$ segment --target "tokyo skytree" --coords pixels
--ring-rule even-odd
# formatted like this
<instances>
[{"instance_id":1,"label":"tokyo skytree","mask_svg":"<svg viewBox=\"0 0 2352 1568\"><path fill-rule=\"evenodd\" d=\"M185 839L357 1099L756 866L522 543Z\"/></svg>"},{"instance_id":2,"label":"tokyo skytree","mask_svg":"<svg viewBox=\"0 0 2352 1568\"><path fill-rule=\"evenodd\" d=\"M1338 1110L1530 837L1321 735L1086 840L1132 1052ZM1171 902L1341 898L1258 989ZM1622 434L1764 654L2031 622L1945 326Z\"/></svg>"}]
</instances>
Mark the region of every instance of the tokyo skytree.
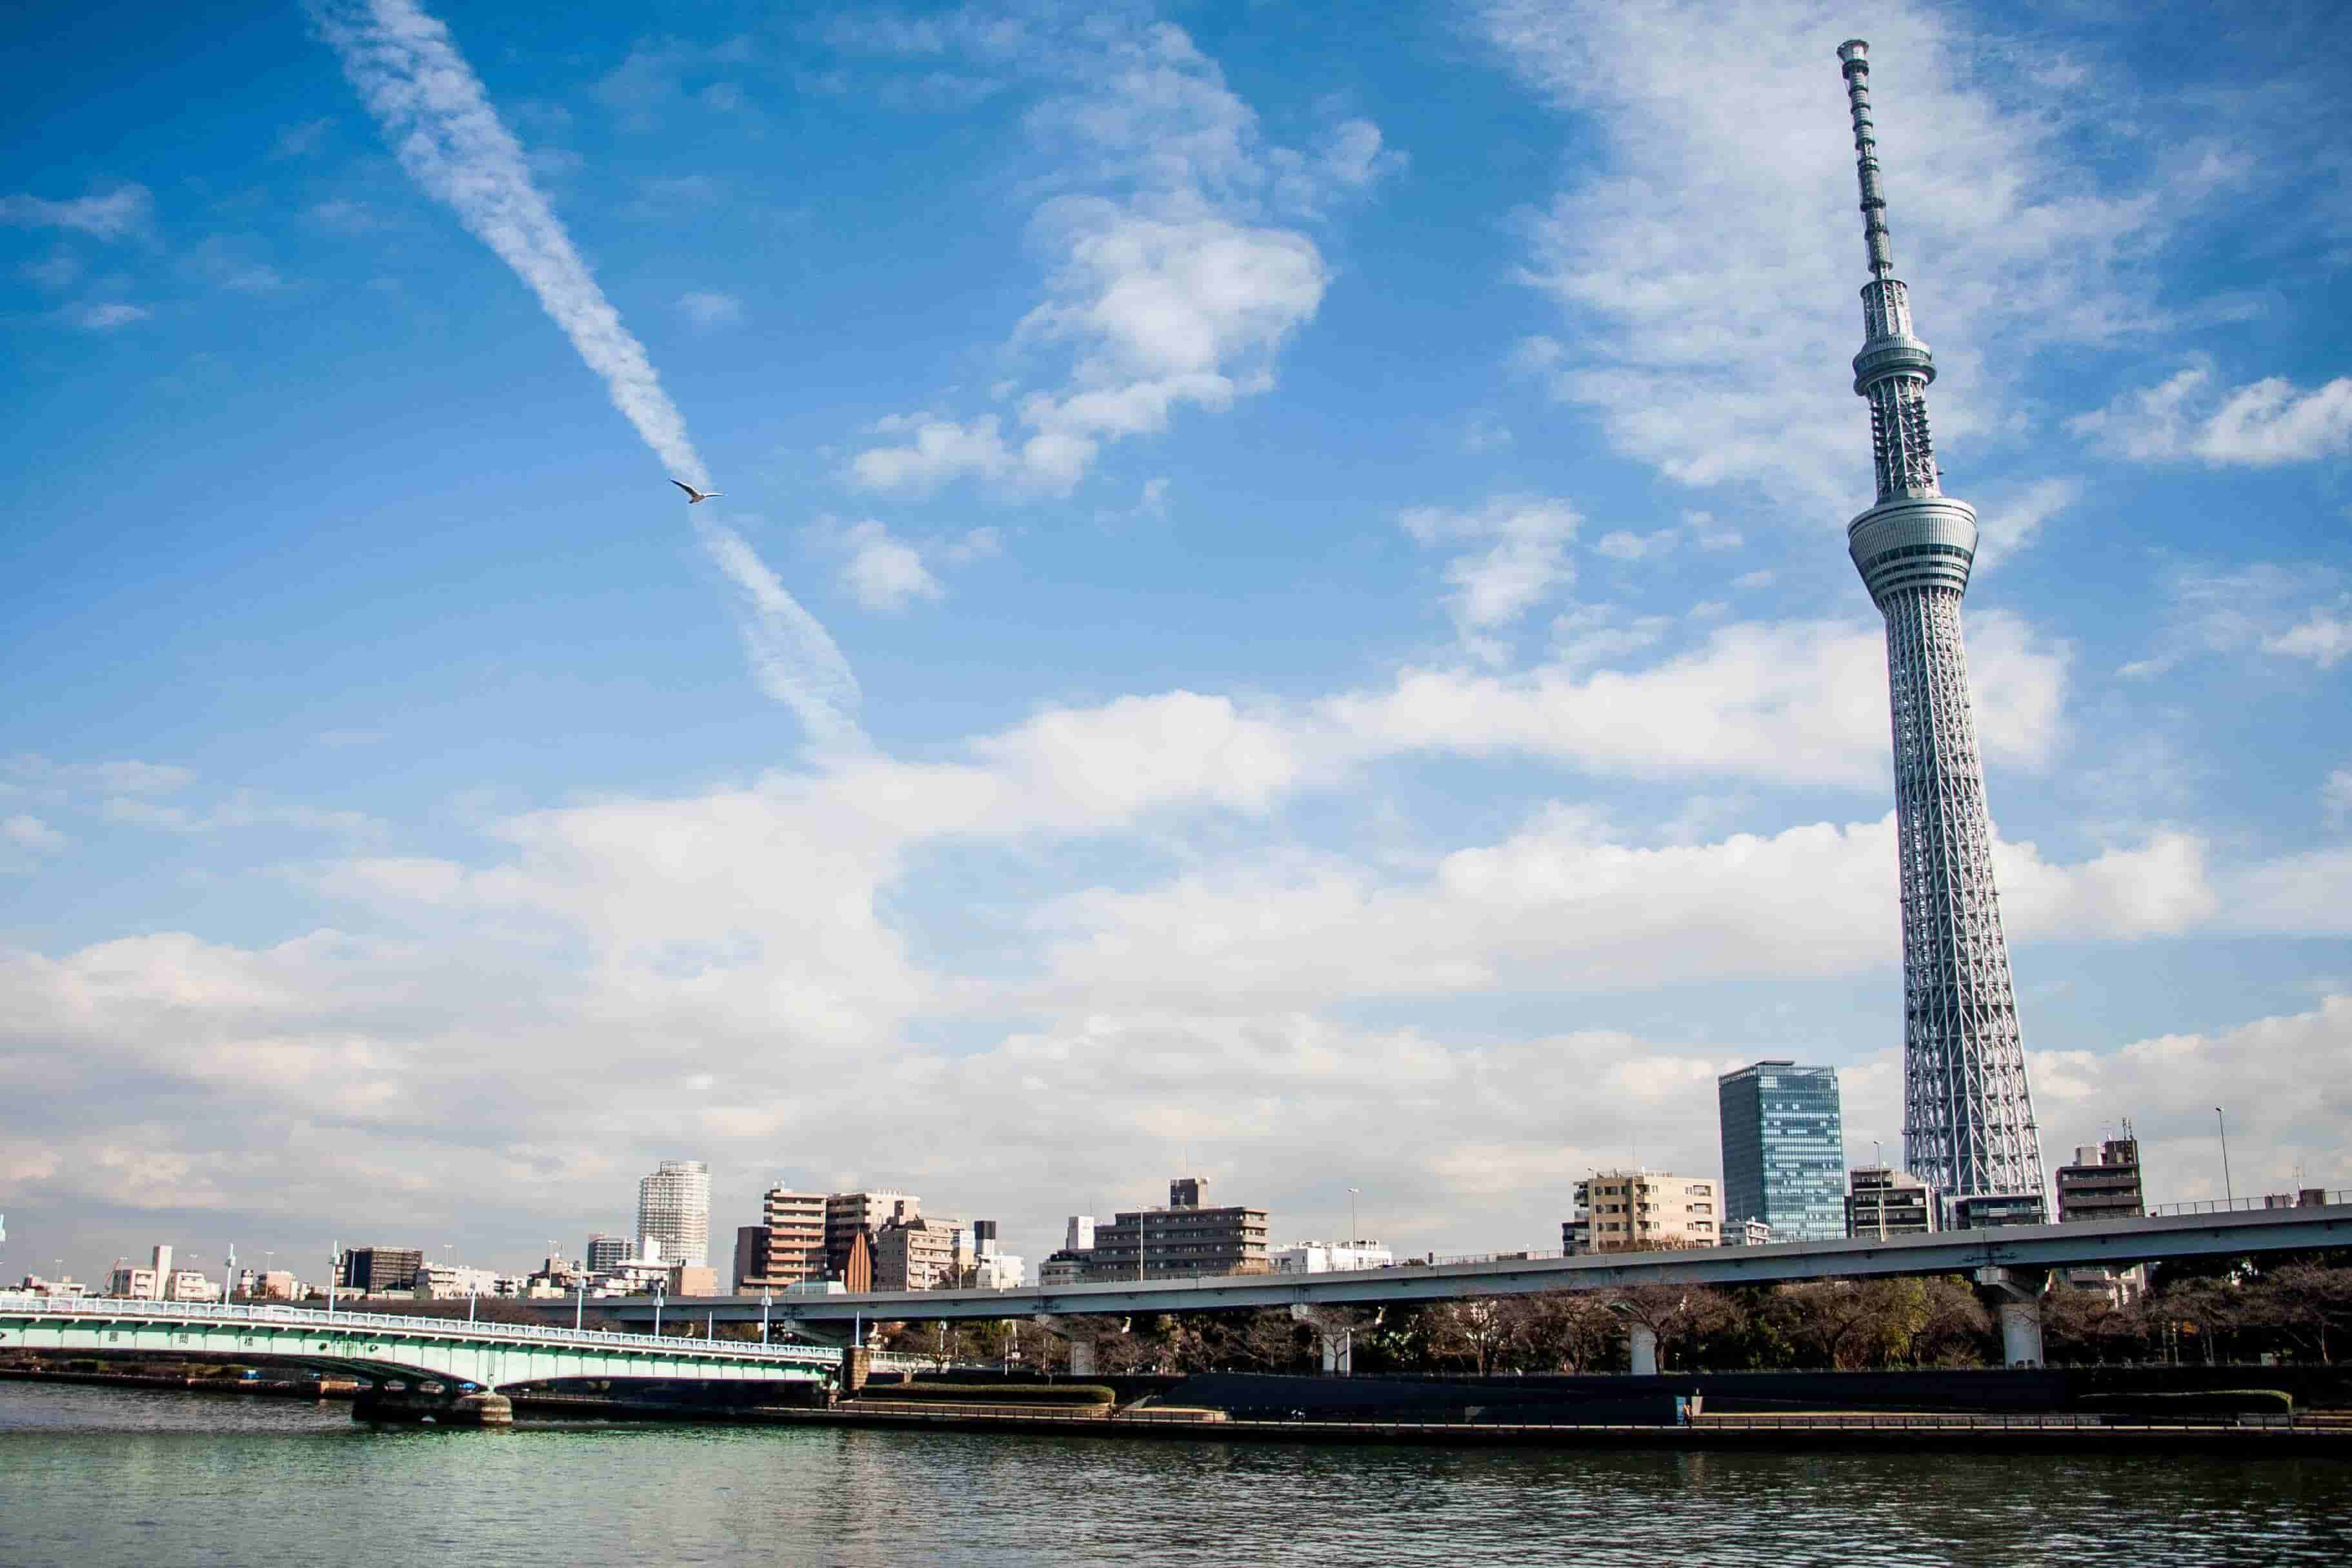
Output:
<instances>
[{"instance_id":1,"label":"tokyo skytree","mask_svg":"<svg viewBox=\"0 0 2352 1568\"><path fill-rule=\"evenodd\" d=\"M1959 612L1979 533L1972 508L1943 494L1930 439L1925 392L1936 375L1929 347L1914 335L1906 286L1894 273L1868 89L1868 44L1852 39L1839 47L1850 102L1871 281L1861 289L1866 342L1853 362L1855 393L1869 401L1878 500L1849 524L1849 553L1886 623L1905 973L1906 1164L1945 1195L2042 1193L2042 1166L1993 871L1982 773L1970 706Z\"/></svg>"}]
</instances>

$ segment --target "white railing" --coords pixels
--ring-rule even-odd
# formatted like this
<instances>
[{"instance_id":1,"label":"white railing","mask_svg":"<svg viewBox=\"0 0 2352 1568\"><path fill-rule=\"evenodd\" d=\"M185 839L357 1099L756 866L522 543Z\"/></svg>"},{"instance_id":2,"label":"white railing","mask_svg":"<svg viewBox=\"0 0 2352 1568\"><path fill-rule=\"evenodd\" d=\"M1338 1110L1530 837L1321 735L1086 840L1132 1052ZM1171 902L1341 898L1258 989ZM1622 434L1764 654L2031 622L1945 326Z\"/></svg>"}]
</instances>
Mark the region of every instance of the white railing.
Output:
<instances>
[{"instance_id":1,"label":"white railing","mask_svg":"<svg viewBox=\"0 0 2352 1568\"><path fill-rule=\"evenodd\" d=\"M137 1300L111 1298L59 1298L0 1291L0 1312L64 1317L164 1320L253 1328L306 1328L348 1331L372 1330L418 1337L486 1339L593 1350L649 1349L677 1356L805 1364L838 1365L842 1352L823 1347L775 1345L596 1331L385 1313L331 1311L287 1306Z\"/></svg>"},{"instance_id":2,"label":"white railing","mask_svg":"<svg viewBox=\"0 0 2352 1568\"><path fill-rule=\"evenodd\" d=\"M2302 1193L2255 1195L2241 1198L2157 1205L2148 1210L2150 1217L2173 1217L2221 1213L2285 1210L2314 1205L2301 1201ZM2352 1190L2333 1190L2320 1193L2320 1202L2329 1206L2352 1203Z\"/></svg>"}]
</instances>

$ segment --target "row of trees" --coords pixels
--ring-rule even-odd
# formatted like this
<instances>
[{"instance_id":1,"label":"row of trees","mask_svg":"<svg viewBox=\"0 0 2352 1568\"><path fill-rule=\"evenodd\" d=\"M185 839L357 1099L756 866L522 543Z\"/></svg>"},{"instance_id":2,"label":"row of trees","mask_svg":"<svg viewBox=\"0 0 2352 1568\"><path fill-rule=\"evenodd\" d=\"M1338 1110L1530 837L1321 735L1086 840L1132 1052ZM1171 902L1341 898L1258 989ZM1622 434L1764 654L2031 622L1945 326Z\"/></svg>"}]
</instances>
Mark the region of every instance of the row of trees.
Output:
<instances>
[{"instance_id":1,"label":"row of trees","mask_svg":"<svg viewBox=\"0 0 2352 1568\"><path fill-rule=\"evenodd\" d=\"M1606 1290L1549 1292L1383 1309L1317 1309L1315 1322L1299 1322L1285 1309L1064 1321L1062 1329L1092 1341L1098 1372L1309 1371L1319 1365L1319 1334L1351 1328L1359 1373L1571 1373L1623 1369L1630 1327L1643 1324L1656 1334L1662 1367L1726 1371L1805 1368L1969 1367L2001 1364L1999 1326L1974 1288L1958 1276L1718 1289L1650 1284ZM2118 1307L2105 1292L2054 1288L2043 1300L2045 1352L2053 1363L2251 1361L2267 1353L2297 1362L2331 1363L2352 1341L2352 1257L2318 1255L2163 1271L2140 1299ZM885 1325L887 1348L962 1364L998 1363L1054 1371L1067 1366L1066 1342L1032 1323Z\"/></svg>"}]
</instances>

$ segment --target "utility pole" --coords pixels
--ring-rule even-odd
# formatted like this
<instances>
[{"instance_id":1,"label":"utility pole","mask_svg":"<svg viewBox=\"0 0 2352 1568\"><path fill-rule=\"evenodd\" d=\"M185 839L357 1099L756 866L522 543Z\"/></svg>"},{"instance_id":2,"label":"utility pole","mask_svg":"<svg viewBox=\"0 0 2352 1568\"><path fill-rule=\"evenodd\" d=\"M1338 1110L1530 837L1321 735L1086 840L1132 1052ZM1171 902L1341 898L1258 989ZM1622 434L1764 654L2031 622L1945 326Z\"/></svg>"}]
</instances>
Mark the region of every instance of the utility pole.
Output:
<instances>
[{"instance_id":1,"label":"utility pole","mask_svg":"<svg viewBox=\"0 0 2352 1568\"><path fill-rule=\"evenodd\" d=\"M2226 1125L2222 1107L2216 1105L2214 1109L2216 1115L2225 1181L2225 1198L2230 1206L2234 1207L2234 1191L2231 1174L2226 1136Z\"/></svg>"}]
</instances>

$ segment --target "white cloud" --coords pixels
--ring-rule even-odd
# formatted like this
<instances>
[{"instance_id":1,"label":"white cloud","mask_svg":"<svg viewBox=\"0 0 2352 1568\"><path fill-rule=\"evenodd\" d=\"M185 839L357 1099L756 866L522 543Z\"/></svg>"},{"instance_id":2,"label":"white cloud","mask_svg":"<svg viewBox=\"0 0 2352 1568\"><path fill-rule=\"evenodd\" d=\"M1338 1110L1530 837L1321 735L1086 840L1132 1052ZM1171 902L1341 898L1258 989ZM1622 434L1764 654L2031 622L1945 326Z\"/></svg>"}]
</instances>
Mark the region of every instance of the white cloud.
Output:
<instances>
[{"instance_id":1,"label":"white cloud","mask_svg":"<svg viewBox=\"0 0 2352 1568\"><path fill-rule=\"evenodd\" d=\"M1319 159L1262 145L1255 115L1180 28L1162 23L1128 29L1106 21L1046 37L1024 20L992 31L964 19L937 30L835 29L835 38L904 54L969 48L1010 68L1046 72L1054 86L1027 119L1038 142L1066 160L1066 176L1094 187L1045 199L1031 221L1032 243L1053 260L1043 300L1018 323L1016 346L1060 345L1070 356L1060 385L1019 397L1020 435L1003 433L995 416L904 416L888 433L913 437L865 449L848 466L852 481L870 489L925 489L959 477L1009 480L1052 493L1067 493L1108 442L1163 431L1182 408L1219 411L1271 387L1277 350L1317 312L1330 275L1317 245L1302 231L1270 221L1273 208L1312 214L1326 193L1366 186L1394 163L1370 121L1348 121Z\"/></svg>"},{"instance_id":2,"label":"white cloud","mask_svg":"<svg viewBox=\"0 0 2352 1568\"><path fill-rule=\"evenodd\" d=\"M1979 539L1974 563L1979 572L1990 568L2032 543L2044 525L2071 507L2081 496L2083 485L2074 479L2044 479L2032 483L2023 492L1997 505L1988 505L1979 511Z\"/></svg>"},{"instance_id":3,"label":"white cloud","mask_svg":"<svg viewBox=\"0 0 2352 1568\"><path fill-rule=\"evenodd\" d=\"M273 293L286 286L285 278L273 267L254 256L254 242L213 236L193 247L182 260L183 269L212 286L236 292L257 294Z\"/></svg>"},{"instance_id":4,"label":"white cloud","mask_svg":"<svg viewBox=\"0 0 2352 1568\"><path fill-rule=\"evenodd\" d=\"M2340 377L2305 392L2281 377L2266 378L2219 394L2210 365L2192 364L2156 385L2122 395L2106 408L2074 417L2067 427L2126 458L2142 460L2198 460L2209 467L2241 466L2268 467L2322 458L2352 451L2352 378Z\"/></svg>"},{"instance_id":5,"label":"white cloud","mask_svg":"<svg viewBox=\"0 0 2352 1568\"><path fill-rule=\"evenodd\" d=\"M1096 889L1055 901L1039 919L1050 942L1039 995L1050 1005L1080 1005L1086 996L1125 995L1150 1007L1186 1006L1216 1012L1328 1007L1352 997L1562 990L1576 994L1654 988L1694 977L1832 975L1892 965L1901 955L1889 900L1896 850L1894 816L1852 825L1810 824L1769 836L1739 834L1717 843L1642 847L1619 843L1585 815L1562 807L1501 842L1446 854L1424 879L1393 879L1353 860L1295 854L1232 861L1133 893ZM2176 835L2073 867L2048 863L2032 844L1996 842L1995 863L2012 942L2108 940L2185 931L2216 910L2199 843Z\"/></svg>"},{"instance_id":6,"label":"white cloud","mask_svg":"<svg viewBox=\"0 0 2352 1568\"><path fill-rule=\"evenodd\" d=\"M0 221L18 226L62 227L110 241L149 237L152 225L152 199L146 187L134 184L123 184L108 192L65 200L49 200L26 194L0 197Z\"/></svg>"},{"instance_id":7,"label":"white cloud","mask_svg":"<svg viewBox=\"0 0 2352 1568\"><path fill-rule=\"evenodd\" d=\"M1389 690L1352 693L1321 704L1324 718L1362 743L1386 750L1433 750L1544 756L1597 772L1640 776L1732 774L1791 783L1880 788L1888 771L1884 629L1846 623L1738 623L1715 628L1702 646L1643 669L1583 671L1568 659L1515 674L1475 674L1457 669L1406 669ZM2046 763L2059 741L2067 657L2010 616L1988 613L1970 620L1971 681L1979 741L1988 758L2030 767ZM1656 640L1638 621L1630 629L1580 625L1570 633L1611 632L1610 654Z\"/></svg>"},{"instance_id":8,"label":"white cloud","mask_svg":"<svg viewBox=\"0 0 2352 1568\"><path fill-rule=\"evenodd\" d=\"M2334 769L2322 785L2321 795L2323 805L2330 821L2338 824L2352 818L2352 767Z\"/></svg>"},{"instance_id":9,"label":"white cloud","mask_svg":"<svg viewBox=\"0 0 2352 1568\"><path fill-rule=\"evenodd\" d=\"M2306 619L2276 635L2263 637L2261 646L2264 652L2310 659L2323 668L2330 668L2352 652L2352 621L2323 610L2314 610Z\"/></svg>"},{"instance_id":10,"label":"white cloud","mask_svg":"<svg viewBox=\"0 0 2352 1568\"><path fill-rule=\"evenodd\" d=\"M852 524L844 531L843 544L849 553L842 575L861 605L887 614L901 612L916 598L936 600L943 596L945 588L926 566L919 551L891 535L886 526L877 521L866 520Z\"/></svg>"},{"instance_id":11,"label":"white cloud","mask_svg":"<svg viewBox=\"0 0 2352 1568\"><path fill-rule=\"evenodd\" d=\"M2151 1202L2222 1197L2222 1173L2215 1142L2213 1106L2226 1107L2238 1194L2292 1191L2297 1170L2307 1173L2303 1184L2334 1186L2343 1184L2343 1130L2352 1110L2352 996L2331 994L2311 1012L2270 1017L2210 1034L2171 1034L2135 1041L2111 1052L2032 1051L2028 1061L2046 1155L2055 1153L2128 1115L2142 1143L2142 1164L2151 1174Z\"/></svg>"},{"instance_id":12,"label":"white cloud","mask_svg":"<svg viewBox=\"0 0 2352 1568\"><path fill-rule=\"evenodd\" d=\"M63 849L69 842L68 837L31 814L16 813L0 816L0 872L28 869L32 858Z\"/></svg>"},{"instance_id":13,"label":"white cloud","mask_svg":"<svg viewBox=\"0 0 2352 1568\"><path fill-rule=\"evenodd\" d=\"M1526 280L1558 302L1569 330L1523 344L1518 361L1563 399L1593 412L1614 447L1683 485L1753 481L1829 521L1847 515L1867 486L1868 423L1843 370L1863 337L1855 295L1864 279L1853 160L1833 46L1842 31L1811 0L1749 0L1730 18L1719 5L1489 0L1480 10L1484 32L1510 68L1593 133L1576 176L1531 222ZM1921 6L1890 4L1871 13L1880 140L1898 263L1908 257L1921 331L1938 347L1937 430L1948 445L1991 431L2011 416L2013 389L1979 349L2022 325L2035 342L2106 339L2144 321L2122 257L2158 214L2152 199L2089 187L2063 141L2091 107L2000 85L1999 46Z\"/></svg>"},{"instance_id":14,"label":"white cloud","mask_svg":"<svg viewBox=\"0 0 2352 1568\"><path fill-rule=\"evenodd\" d=\"M19 275L41 288L54 292L69 287L79 279L83 271L82 264L67 251L59 250L40 260L25 262L18 268Z\"/></svg>"},{"instance_id":15,"label":"white cloud","mask_svg":"<svg viewBox=\"0 0 2352 1568\"><path fill-rule=\"evenodd\" d=\"M681 296L677 302L677 308L697 330L706 331L741 324L747 317L741 301L732 295L718 291L690 291Z\"/></svg>"},{"instance_id":16,"label":"white cloud","mask_svg":"<svg viewBox=\"0 0 2352 1568\"><path fill-rule=\"evenodd\" d=\"M21 752L0 759L0 794L31 792L53 798L91 794L139 795L168 795L185 788L196 776L188 768L134 760L121 760L82 763L61 762L34 753Z\"/></svg>"},{"instance_id":17,"label":"white cloud","mask_svg":"<svg viewBox=\"0 0 2352 1568\"><path fill-rule=\"evenodd\" d=\"M2196 564L2174 569L2167 584L2166 628L2159 651L2120 667L2119 675L2138 679L2161 675L2194 655L2228 655L2259 651L2279 657L2305 658L2326 669L2352 651L2352 595L2343 591L2341 574L2330 567L2255 563L2226 571Z\"/></svg>"},{"instance_id":18,"label":"white cloud","mask_svg":"<svg viewBox=\"0 0 2352 1568\"><path fill-rule=\"evenodd\" d=\"M1506 651L1491 634L1517 621L1548 595L1575 580L1567 548L1583 520L1574 507L1562 499L1530 496L1497 496L1474 512L1438 508L1412 508L1398 515L1399 524L1423 544L1470 542L1486 548L1454 557L1444 568L1444 580L1452 586L1448 607L1465 645L1487 662L1502 662Z\"/></svg>"},{"instance_id":19,"label":"white cloud","mask_svg":"<svg viewBox=\"0 0 2352 1568\"><path fill-rule=\"evenodd\" d=\"M112 331L148 319L150 312L142 307L119 301L81 304L68 309L64 315L72 324L86 330L100 331Z\"/></svg>"},{"instance_id":20,"label":"white cloud","mask_svg":"<svg viewBox=\"0 0 2352 1568\"><path fill-rule=\"evenodd\" d=\"M1017 459L1000 433L998 416L983 416L966 424L941 416L889 416L872 427L875 434L912 437L900 443L872 447L857 454L850 465L851 479L863 488L927 492L943 482L969 474L998 479L1013 471Z\"/></svg>"},{"instance_id":21,"label":"white cloud","mask_svg":"<svg viewBox=\"0 0 2352 1568\"><path fill-rule=\"evenodd\" d=\"M961 565L997 555L1003 551L1002 532L992 526L971 529L945 545L940 552L950 564Z\"/></svg>"},{"instance_id":22,"label":"white cloud","mask_svg":"<svg viewBox=\"0 0 2352 1568\"><path fill-rule=\"evenodd\" d=\"M1630 531L1617 530L1603 536L1595 545L1596 552L1610 559L1630 563L1670 553L1679 538L1675 530L1664 530L1640 535Z\"/></svg>"}]
</instances>

